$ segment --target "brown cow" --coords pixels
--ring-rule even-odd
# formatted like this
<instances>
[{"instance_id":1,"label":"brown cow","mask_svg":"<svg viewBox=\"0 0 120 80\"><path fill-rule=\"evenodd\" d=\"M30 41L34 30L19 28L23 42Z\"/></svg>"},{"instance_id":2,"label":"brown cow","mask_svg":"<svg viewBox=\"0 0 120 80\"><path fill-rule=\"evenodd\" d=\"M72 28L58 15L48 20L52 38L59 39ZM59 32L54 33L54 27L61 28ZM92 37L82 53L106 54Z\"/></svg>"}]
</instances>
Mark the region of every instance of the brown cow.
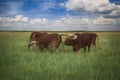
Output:
<instances>
[{"instance_id":1,"label":"brown cow","mask_svg":"<svg viewBox=\"0 0 120 80\"><path fill-rule=\"evenodd\" d=\"M79 33L72 35L68 35L68 36L64 42L64 44L68 46L72 46L73 47L73 51L78 52L80 48L83 48L85 52L87 47L88 47L88 50L89 52L92 41L91 37L89 35L77 34Z\"/></svg>"},{"instance_id":2,"label":"brown cow","mask_svg":"<svg viewBox=\"0 0 120 80\"><path fill-rule=\"evenodd\" d=\"M54 47L56 51L56 53L59 53L59 47L61 42L62 44L62 40L61 35L57 34L53 33L55 34L46 34L43 36L39 38L39 42L38 43L40 51L42 52L44 48Z\"/></svg>"},{"instance_id":3,"label":"brown cow","mask_svg":"<svg viewBox=\"0 0 120 80\"><path fill-rule=\"evenodd\" d=\"M44 48L48 48L52 46L53 48L54 46L57 54L59 51L59 47L61 42L62 44L62 39L60 35L56 34L47 34L39 38L39 43L38 43L40 51L43 51Z\"/></svg>"},{"instance_id":4,"label":"brown cow","mask_svg":"<svg viewBox=\"0 0 120 80\"><path fill-rule=\"evenodd\" d=\"M39 38L48 33L42 32L32 32L30 36L29 41L28 48L29 48L34 44L36 44L36 48L38 46Z\"/></svg>"}]
</instances>

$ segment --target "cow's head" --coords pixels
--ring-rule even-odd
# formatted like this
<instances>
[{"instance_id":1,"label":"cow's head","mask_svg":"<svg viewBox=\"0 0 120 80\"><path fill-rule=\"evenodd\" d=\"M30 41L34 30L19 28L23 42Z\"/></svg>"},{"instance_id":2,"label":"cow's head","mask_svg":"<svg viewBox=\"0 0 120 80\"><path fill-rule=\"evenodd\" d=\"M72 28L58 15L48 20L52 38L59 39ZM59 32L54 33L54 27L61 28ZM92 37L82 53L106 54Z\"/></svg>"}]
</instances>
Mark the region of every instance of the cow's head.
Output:
<instances>
[{"instance_id":1,"label":"cow's head","mask_svg":"<svg viewBox=\"0 0 120 80\"><path fill-rule=\"evenodd\" d=\"M34 44L36 44L37 46L38 42L36 41L32 41L28 44L28 48L29 48Z\"/></svg>"},{"instance_id":2,"label":"cow's head","mask_svg":"<svg viewBox=\"0 0 120 80\"><path fill-rule=\"evenodd\" d=\"M74 41L77 39L77 35L69 34L68 34L64 42L64 44L70 46L74 45Z\"/></svg>"}]
</instances>

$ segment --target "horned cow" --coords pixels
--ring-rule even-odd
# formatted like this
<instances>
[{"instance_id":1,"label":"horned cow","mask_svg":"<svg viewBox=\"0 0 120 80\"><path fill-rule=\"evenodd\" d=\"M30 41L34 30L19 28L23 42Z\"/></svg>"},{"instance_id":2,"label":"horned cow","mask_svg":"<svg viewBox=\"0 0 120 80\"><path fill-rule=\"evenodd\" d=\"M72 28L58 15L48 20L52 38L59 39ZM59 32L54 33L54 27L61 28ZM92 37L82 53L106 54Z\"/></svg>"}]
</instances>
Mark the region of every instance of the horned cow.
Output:
<instances>
[{"instance_id":1,"label":"horned cow","mask_svg":"<svg viewBox=\"0 0 120 80\"><path fill-rule=\"evenodd\" d=\"M38 43L40 51L42 52L44 48L48 48L52 46L53 47L55 48L56 53L59 53L59 47L61 42L62 44L62 40L61 35L59 35L55 33L51 34L46 34L43 36L39 38L39 42Z\"/></svg>"},{"instance_id":2,"label":"horned cow","mask_svg":"<svg viewBox=\"0 0 120 80\"><path fill-rule=\"evenodd\" d=\"M96 36L94 39L93 33L84 33L82 34L76 33L74 34L68 34L68 35L65 41L64 40L64 44L68 46L72 46L73 47L73 51L77 52L81 49L79 48L83 48L86 53L86 51L87 47L88 48L88 52L89 52L91 45L91 44L96 45L95 41L96 43Z\"/></svg>"}]
</instances>

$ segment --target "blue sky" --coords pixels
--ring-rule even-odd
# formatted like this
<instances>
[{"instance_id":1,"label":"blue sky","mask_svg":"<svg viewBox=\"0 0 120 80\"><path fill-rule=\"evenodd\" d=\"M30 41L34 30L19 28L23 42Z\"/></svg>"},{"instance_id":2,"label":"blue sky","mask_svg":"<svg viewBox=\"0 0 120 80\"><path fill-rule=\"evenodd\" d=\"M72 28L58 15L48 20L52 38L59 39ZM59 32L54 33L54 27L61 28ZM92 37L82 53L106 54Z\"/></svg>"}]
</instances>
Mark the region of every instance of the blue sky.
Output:
<instances>
[{"instance_id":1,"label":"blue sky","mask_svg":"<svg viewBox=\"0 0 120 80\"><path fill-rule=\"evenodd\" d=\"M31 18L42 17L51 18L55 18L66 15L67 13L74 14L74 12L68 11L66 11L66 9L60 6L60 2L61 3L65 2L65 0L10 0L12 1L8 0L4 0L6 1L0 1L1 7L0 5L0 9L2 12L0 13L2 17L3 16L8 16L12 17L10 16L15 16L19 14L21 15L21 14L25 16L29 16ZM12 13L12 9L14 12L16 9L16 12ZM14 8L15 7L17 8ZM8 12L9 11L11 12Z\"/></svg>"},{"instance_id":2,"label":"blue sky","mask_svg":"<svg viewBox=\"0 0 120 80\"><path fill-rule=\"evenodd\" d=\"M57 31L61 30L88 30L97 31L101 30L103 31L116 30L120 30L120 0L0 0L0 30L42 30L53 30Z\"/></svg>"}]
</instances>

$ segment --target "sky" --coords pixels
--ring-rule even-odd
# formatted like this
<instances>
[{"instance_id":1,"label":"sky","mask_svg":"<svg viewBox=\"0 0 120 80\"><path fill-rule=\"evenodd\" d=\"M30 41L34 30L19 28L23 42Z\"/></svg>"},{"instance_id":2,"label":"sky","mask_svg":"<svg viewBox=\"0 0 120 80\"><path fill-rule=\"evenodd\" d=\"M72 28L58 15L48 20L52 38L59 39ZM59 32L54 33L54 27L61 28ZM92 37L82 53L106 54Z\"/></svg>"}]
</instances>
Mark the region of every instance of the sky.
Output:
<instances>
[{"instance_id":1,"label":"sky","mask_svg":"<svg viewBox=\"0 0 120 80\"><path fill-rule=\"evenodd\" d=\"M29 31L84 31L120 31L120 0L0 0L0 30L8 30Z\"/></svg>"}]
</instances>

